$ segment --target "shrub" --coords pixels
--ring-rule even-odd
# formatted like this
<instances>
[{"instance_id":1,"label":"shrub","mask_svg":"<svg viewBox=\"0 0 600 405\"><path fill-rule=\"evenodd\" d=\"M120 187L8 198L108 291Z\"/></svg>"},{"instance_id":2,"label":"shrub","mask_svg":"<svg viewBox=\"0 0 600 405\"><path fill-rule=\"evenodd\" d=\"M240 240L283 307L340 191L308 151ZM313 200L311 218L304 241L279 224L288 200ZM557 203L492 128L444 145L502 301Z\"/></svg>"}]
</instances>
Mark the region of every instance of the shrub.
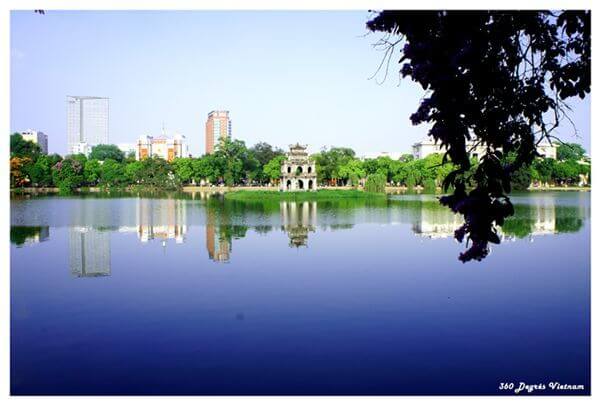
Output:
<instances>
[{"instance_id":1,"label":"shrub","mask_svg":"<svg viewBox=\"0 0 600 405\"><path fill-rule=\"evenodd\" d=\"M365 187L365 192L380 193L385 193L386 178L387 177L380 173L376 173L368 176L366 180Z\"/></svg>"}]
</instances>

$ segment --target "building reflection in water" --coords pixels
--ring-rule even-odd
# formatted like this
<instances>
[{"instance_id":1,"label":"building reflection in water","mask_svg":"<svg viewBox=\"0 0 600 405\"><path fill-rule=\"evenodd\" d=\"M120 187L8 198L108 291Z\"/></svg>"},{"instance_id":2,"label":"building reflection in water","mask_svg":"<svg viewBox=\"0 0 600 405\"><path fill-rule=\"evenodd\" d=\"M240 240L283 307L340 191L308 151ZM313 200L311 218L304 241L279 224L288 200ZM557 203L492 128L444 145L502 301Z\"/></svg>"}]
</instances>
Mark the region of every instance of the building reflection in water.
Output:
<instances>
[{"instance_id":1,"label":"building reflection in water","mask_svg":"<svg viewBox=\"0 0 600 405\"><path fill-rule=\"evenodd\" d=\"M506 241L510 241L528 236L531 241L535 236L548 235L558 233L556 217L556 208L553 202L549 201L543 201L533 205L515 205L515 215L508 218L502 227L496 227L501 240ZM432 239L454 237L454 231L460 227L464 222L462 216L442 207L430 208L422 206L420 212L412 226L413 232L419 236Z\"/></svg>"},{"instance_id":2,"label":"building reflection in water","mask_svg":"<svg viewBox=\"0 0 600 405\"><path fill-rule=\"evenodd\" d=\"M289 246L294 247L307 246L308 232L315 232L317 224L317 202L314 201L310 202L282 201L280 204L280 209L282 224L282 230L286 232L290 239Z\"/></svg>"},{"instance_id":3,"label":"building reflection in water","mask_svg":"<svg viewBox=\"0 0 600 405\"><path fill-rule=\"evenodd\" d=\"M206 209L206 221L205 225L206 233L206 247L209 259L218 262L225 263L229 262L232 248L232 242L227 231L227 227L229 226L227 218L223 211L207 202Z\"/></svg>"},{"instance_id":4,"label":"building reflection in water","mask_svg":"<svg viewBox=\"0 0 600 405\"><path fill-rule=\"evenodd\" d=\"M115 229L108 226L95 226L90 224L110 224L109 212L98 211L94 205L82 204L71 213L72 222L68 232L70 273L77 277L107 276L111 274L111 262L110 229ZM502 240L508 241L526 238L533 240L535 236L578 231L582 226L585 213L580 206L555 206L555 201L550 199L538 199L532 204L515 204L515 212L498 231ZM176 244L184 243L188 230L187 199L148 199L138 198L135 209L122 215L123 219L135 216L135 224L118 227L119 232L133 232L143 244L158 239L165 247L168 240L174 240ZM247 207L238 205L227 205L221 197L213 198L212 192L193 196L194 200L198 197L205 202L206 216L205 220L206 244L209 260L226 264L231 259L233 240L245 237L249 227L245 225L246 217L254 214ZM402 220L412 222L412 231L419 236L432 239L454 237L454 231L463 224L462 217L433 202L411 202L401 209L409 215ZM309 233L317 230L317 202L280 201L279 205L280 229L288 235L290 247L308 246ZM11 226L11 242L18 246L43 242L49 239L50 227ZM257 233L264 234L273 230L272 224L252 226ZM267 210L267 215L277 212L277 205ZM329 225L333 230L353 225ZM259 211L262 216L265 211ZM104 217L99 222L98 217Z\"/></svg>"},{"instance_id":5,"label":"building reflection in water","mask_svg":"<svg viewBox=\"0 0 600 405\"><path fill-rule=\"evenodd\" d=\"M430 209L422 207L419 214L416 218L417 220L412 226L413 232L420 236L432 239L452 237L454 236L454 231L462 225L463 221L461 215L453 213L451 210L443 208L442 209L438 208Z\"/></svg>"},{"instance_id":6,"label":"building reflection in water","mask_svg":"<svg viewBox=\"0 0 600 405\"><path fill-rule=\"evenodd\" d=\"M70 254L69 259L71 275L78 277L88 277L109 276L111 273L110 248L110 232L102 231L89 227L76 226L69 228L69 250Z\"/></svg>"},{"instance_id":7,"label":"building reflection in water","mask_svg":"<svg viewBox=\"0 0 600 405\"><path fill-rule=\"evenodd\" d=\"M543 205L536 205L536 209L534 215L534 220L535 220L532 231L530 234L531 236L552 234L557 233L556 224L556 209L554 203L547 203Z\"/></svg>"},{"instance_id":8,"label":"building reflection in water","mask_svg":"<svg viewBox=\"0 0 600 405\"><path fill-rule=\"evenodd\" d=\"M174 239L176 243L183 243L187 232L187 222L186 201L178 199L163 199L159 200L153 199L139 199L137 210L137 231L140 241L144 243L154 239L160 239L164 242L169 239Z\"/></svg>"}]
</instances>

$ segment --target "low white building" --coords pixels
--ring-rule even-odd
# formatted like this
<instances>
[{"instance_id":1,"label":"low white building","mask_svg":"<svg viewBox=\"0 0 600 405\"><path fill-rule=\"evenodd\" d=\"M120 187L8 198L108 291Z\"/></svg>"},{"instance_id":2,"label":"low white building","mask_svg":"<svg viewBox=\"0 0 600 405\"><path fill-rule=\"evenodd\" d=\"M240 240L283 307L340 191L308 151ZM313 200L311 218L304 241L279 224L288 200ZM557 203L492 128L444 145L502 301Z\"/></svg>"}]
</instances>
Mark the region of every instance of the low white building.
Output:
<instances>
[{"instance_id":1,"label":"low white building","mask_svg":"<svg viewBox=\"0 0 600 405\"><path fill-rule=\"evenodd\" d=\"M25 131L21 132L21 135L24 140L32 142L38 145L43 154L48 154L48 136L41 131L31 130L33 129L28 129Z\"/></svg>"},{"instance_id":2,"label":"low white building","mask_svg":"<svg viewBox=\"0 0 600 405\"><path fill-rule=\"evenodd\" d=\"M159 157L165 160L170 161L176 158L189 156L189 150L185 136L176 133L171 139L163 135L155 137L151 136L142 136L140 137L136 146L136 159L139 160L149 157Z\"/></svg>"},{"instance_id":3,"label":"low white building","mask_svg":"<svg viewBox=\"0 0 600 405\"><path fill-rule=\"evenodd\" d=\"M86 156L88 158L90 154L93 147L85 142L80 142L72 145L72 154L74 155L78 154L82 154Z\"/></svg>"},{"instance_id":4,"label":"low white building","mask_svg":"<svg viewBox=\"0 0 600 405\"><path fill-rule=\"evenodd\" d=\"M412 149L413 155L415 159L422 159L434 153L443 154L446 152L446 148L443 148L430 137L414 144L413 143ZM553 145L548 141L544 139L537 147L537 152L543 156L541 157L556 159L556 146ZM469 152L469 156L473 158L478 158L486 153L486 147L482 145L477 145L475 141L468 141L466 145Z\"/></svg>"}]
</instances>

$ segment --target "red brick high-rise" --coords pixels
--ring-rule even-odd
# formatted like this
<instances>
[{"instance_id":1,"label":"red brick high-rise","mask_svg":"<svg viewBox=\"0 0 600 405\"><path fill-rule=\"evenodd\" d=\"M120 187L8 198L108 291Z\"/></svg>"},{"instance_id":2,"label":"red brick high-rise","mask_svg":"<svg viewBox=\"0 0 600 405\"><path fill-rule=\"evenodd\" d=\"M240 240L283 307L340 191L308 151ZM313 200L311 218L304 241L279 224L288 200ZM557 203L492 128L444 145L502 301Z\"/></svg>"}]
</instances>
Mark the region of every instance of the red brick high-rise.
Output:
<instances>
[{"instance_id":1,"label":"red brick high-rise","mask_svg":"<svg viewBox=\"0 0 600 405\"><path fill-rule=\"evenodd\" d=\"M229 117L229 111L211 111L208 115L205 132L205 154L212 154L215 149L215 141L231 137L231 121Z\"/></svg>"}]
</instances>

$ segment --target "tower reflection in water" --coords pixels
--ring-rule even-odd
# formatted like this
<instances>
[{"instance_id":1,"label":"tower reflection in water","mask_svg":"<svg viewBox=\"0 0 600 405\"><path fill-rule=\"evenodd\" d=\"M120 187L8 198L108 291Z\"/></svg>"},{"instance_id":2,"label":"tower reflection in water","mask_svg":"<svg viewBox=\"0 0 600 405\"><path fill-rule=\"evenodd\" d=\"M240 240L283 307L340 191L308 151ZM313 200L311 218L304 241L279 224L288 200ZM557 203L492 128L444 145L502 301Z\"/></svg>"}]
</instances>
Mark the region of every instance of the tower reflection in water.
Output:
<instances>
[{"instance_id":1,"label":"tower reflection in water","mask_svg":"<svg viewBox=\"0 0 600 405\"><path fill-rule=\"evenodd\" d=\"M314 201L288 201L247 204L232 202L212 193L200 193L191 195L191 200L201 199L202 203L197 204L181 198L154 199L150 198L137 198L129 201L125 204L111 205L93 199L77 201L70 213L71 223L68 229L69 265L70 273L76 277L90 277L107 276L111 274L111 231L135 234L141 243L157 241L165 247L169 241L179 244L186 242L189 221L193 221L198 213L205 212L204 225L206 249L209 259L218 263L228 263L232 257L233 239L244 238L249 228L261 236L278 228L288 236L290 247L308 246L309 233L316 232L318 203ZM506 220L503 226L497 229L502 240L509 241L528 238L531 242L538 236L579 231L589 214L588 209L579 205L556 205L555 197L547 198L539 197L528 197L527 204L515 204L515 214ZM434 201L404 201L386 205L387 212L399 214L400 222L411 224L413 234L427 239L452 238L456 229L462 224L462 216L454 214ZM353 205L351 210L346 210L343 219L335 204L325 204L320 207L323 223L334 222L329 225L331 229L342 229L353 226L358 221L356 217L368 212L368 207ZM17 226L11 226L10 241L18 247L35 244L49 240L50 226ZM389 214L382 217L375 215L376 221L389 221ZM132 224L117 227L111 224L127 223L130 219ZM341 218L345 221L343 226L337 223Z\"/></svg>"},{"instance_id":2,"label":"tower reflection in water","mask_svg":"<svg viewBox=\"0 0 600 405\"><path fill-rule=\"evenodd\" d=\"M210 259L216 262L220 262L225 263L229 262L232 248L232 243L226 228L231 225L220 222L226 219L221 217L215 209L211 209L207 204L206 221L206 248Z\"/></svg>"},{"instance_id":3,"label":"tower reflection in water","mask_svg":"<svg viewBox=\"0 0 600 405\"><path fill-rule=\"evenodd\" d=\"M280 209L282 225L281 229L288 234L290 240L289 245L291 247L307 246L308 232L315 232L317 224L317 202L306 202L282 201L280 204Z\"/></svg>"}]
</instances>

